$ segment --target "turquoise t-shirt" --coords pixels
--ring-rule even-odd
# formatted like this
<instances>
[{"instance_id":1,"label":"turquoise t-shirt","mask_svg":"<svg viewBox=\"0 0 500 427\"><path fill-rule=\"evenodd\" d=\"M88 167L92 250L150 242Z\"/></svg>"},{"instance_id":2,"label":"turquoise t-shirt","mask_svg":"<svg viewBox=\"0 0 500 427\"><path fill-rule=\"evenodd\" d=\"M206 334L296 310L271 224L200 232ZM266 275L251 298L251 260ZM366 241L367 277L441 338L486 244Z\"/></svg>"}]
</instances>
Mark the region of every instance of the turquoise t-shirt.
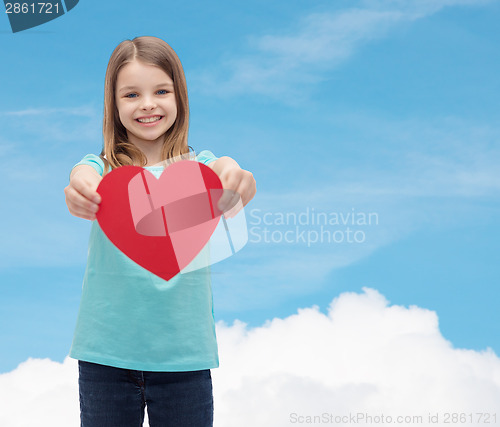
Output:
<instances>
[{"instance_id":1,"label":"turquoise t-shirt","mask_svg":"<svg viewBox=\"0 0 500 427\"><path fill-rule=\"evenodd\" d=\"M215 368L219 366L210 273L210 266L188 273L178 274L167 282L135 263L115 247L103 232L97 221L93 221L90 234L87 265L83 281L81 301L72 344L69 356L75 359L127 369L147 371L190 371ZM102 176L104 164L98 156L89 154L76 165L86 164L92 166ZM217 159L210 151L203 151L196 156L197 161L207 164ZM158 178L164 167L144 167Z\"/></svg>"}]
</instances>

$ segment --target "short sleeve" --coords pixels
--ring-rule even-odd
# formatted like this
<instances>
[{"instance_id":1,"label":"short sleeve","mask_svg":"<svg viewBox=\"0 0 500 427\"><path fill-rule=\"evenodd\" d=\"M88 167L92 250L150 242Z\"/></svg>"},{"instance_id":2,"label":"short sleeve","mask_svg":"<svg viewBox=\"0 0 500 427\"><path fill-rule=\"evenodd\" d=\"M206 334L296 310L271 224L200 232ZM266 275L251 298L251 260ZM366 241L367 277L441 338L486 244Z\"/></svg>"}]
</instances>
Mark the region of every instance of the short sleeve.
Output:
<instances>
[{"instance_id":1,"label":"short sleeve","mask_svg":"<svg viewBox=\"0 0 500 427\"><path fill-rule=\"evenodd\" d=\"M101 176L103 175L104 167L104 163L102 159L98 156L93 154L87 154L81 161L74 165L72 169L76 167L77 166L83 165L87 165L93 167Z\"/></svg>"},{"instance_id":2,"label":"short sleeve","mask_svg":"<svg viewBox=\"0 0 500 427\"><path fill-rule=\"evenodd\" d=\"M196 156L196 160L206 165L218 159L212 152L207 150L203 150Z\"/></svg>"}]
</instances>

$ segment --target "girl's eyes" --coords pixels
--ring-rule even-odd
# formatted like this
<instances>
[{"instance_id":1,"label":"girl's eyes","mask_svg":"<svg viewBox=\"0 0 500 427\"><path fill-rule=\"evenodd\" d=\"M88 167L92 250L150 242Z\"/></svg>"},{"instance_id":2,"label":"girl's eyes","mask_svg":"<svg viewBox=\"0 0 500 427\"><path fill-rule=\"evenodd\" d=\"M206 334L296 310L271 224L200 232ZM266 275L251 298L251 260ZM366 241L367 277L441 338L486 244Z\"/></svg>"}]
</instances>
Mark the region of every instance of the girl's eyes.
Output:
<instances>
[{"instance_id":1,"label":"girl's eyes","mask_svg":"<svg viewBox=\"0 0 500 427\"><path fill-rule=\"evenodd\" d=\"M169 92L169 91L164 89L160 89L162 90L159 90L156 92L161 94L159 95L168 94ZM136 97L134 96L138 94L132 93L125 95L126 98L131 98L131 96ZM163 93L160 93L161 92Z\"/></svg>"}]
</instances>

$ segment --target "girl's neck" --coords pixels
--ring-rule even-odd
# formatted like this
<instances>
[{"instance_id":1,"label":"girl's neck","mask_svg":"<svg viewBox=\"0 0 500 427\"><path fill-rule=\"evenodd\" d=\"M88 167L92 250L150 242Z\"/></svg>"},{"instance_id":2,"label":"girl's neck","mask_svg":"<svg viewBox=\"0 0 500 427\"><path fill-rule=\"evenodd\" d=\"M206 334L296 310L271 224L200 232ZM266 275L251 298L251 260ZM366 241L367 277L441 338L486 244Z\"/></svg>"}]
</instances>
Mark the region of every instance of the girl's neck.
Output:
<instances>
[{"instance_id":1,"label":"girl's neck","mask_svg":"<svg viewBox=\"0 0 500 427\"><path fill-rule=\"evenodd\" d=\"M145 166L146 167L158 166L163 162L159 161L155 161L157 162L150 161L148 160Z\"/></svg>"},{"instance_id":2,"label":"girl's neck","mask_svg":"<svg viewBox=\"0 0 500 427\"><path fill-rule=\"evenodd\" d=\"M134 141L129 138L129 142L132 142L146 157L147 162L145 166L152 166L158 164L161 160L161 155L163 144L163 138L159 139L156 141Z\"/></svg>"}]
</instances>

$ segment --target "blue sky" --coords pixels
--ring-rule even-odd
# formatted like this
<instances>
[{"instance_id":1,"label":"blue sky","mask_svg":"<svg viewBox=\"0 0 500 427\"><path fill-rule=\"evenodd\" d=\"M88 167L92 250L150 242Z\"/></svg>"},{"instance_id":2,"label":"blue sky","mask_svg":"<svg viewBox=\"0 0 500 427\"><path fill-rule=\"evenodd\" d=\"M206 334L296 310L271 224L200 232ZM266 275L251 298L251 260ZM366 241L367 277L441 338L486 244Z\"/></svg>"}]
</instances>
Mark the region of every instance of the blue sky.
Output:
<instances>
[{"instance_id":1,"label":"blue sky","mask_svg":"<svg viewBox=\"0 0 500 427\"><path fill-rule=\"evenodd\" d=\"M218 156L229 155L257 177L258 194L246 209L248 225L254 237L240 253L212 267L216 319L232 323L236 318L255 326L273 318L289 316L302 307L317 305L324 311L333 298L345 291L359 292L366 286L379 290L391 303L436 310L442 333L454 346L480 350L489 347L499 354L499 224L499 137L500 2L496 1L438 0L431 2L384 0L338 2L310 1L189 2L170 4L153 0L149 4L81 1L70 13L44 25L12 35L5 13L0 21L2 61L0 67L4 102L0 107L1 196L2 200L0 262L0 373L10 371L30 356L62 361L69 351L80 298L90 224L67 213L63 192L72 165L88 153L100 152L104 75L110 54L119 41L141 35L154 35L169 42L183 62L188 83L191 110L190 143L197 152L208 148ZM351 226L365 238L359 243L276 241L297 224L279 224L279 214L312 212L328 214L377 213L377 224ZM346 233L346 225L326 225L326 232ZM320 232L319 226L298 224L299 232ZM276 239L263 242L266 231Z\"/></svg>"}]
</instances>

